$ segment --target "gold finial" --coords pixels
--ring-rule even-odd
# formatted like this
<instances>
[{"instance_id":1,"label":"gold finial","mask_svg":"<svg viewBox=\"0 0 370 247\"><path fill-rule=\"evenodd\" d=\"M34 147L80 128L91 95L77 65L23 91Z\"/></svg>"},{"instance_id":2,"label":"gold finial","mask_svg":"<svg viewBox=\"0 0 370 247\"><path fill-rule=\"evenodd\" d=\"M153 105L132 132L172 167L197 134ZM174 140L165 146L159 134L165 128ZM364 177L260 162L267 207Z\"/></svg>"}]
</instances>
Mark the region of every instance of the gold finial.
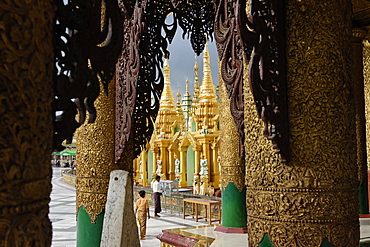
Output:
<instances>
[{"instance_id":1,"label":"gold finial","mask_svg":"<svg viewBox=\"0 0 370 247\"><path fill-rule=\"evenodd\" d=\"M188 95L189 91L189 81L187 77L186 79L186 92Z\"/></svg>"}]
</instances>

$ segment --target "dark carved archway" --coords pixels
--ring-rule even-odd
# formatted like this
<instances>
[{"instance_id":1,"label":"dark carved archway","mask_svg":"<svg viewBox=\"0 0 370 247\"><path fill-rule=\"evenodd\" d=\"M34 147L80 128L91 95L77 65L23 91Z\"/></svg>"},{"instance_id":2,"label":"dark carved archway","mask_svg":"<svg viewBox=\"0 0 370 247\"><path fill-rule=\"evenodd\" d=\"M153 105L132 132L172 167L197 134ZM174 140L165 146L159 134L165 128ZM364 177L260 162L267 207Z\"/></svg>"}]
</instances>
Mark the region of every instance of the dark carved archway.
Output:
<instances>
[{"instance_id":1,"label":"dark carved archway","mask_svg":"<svg viewBox=\"0 0 370 247\"><path fill-rule=\"evenodd\" d=\"M61 0L58 7L57 32L57 63L55 111L63 112L56 118L54 147L58 150L64 149L60 144L64 139L71 140L74 131L85 119L86 108L90 114L89 122L93 122L95 118L94 102L99 92L99 80L106 85L116 74L116 93L115 158L119 160L129 138L133 134L136 156L141 152L153 132L153 126L159 107L159 99L163 88L162 57L169 57L167 46L172 40L179 25L183 31L183 37L188 37L196 54L201 54L206 40L205 34L211 38L214 30L221 66L221 73L231 100L230 109L240 135L241 157L244 157L244 126L243 79L244 63L249 64L250 72L250 86L259 116L264 122L264 136L271 140L277 153L281 154L282 160L286 161L288 157L288 128L286 96L284 49L284 35L283 31L284 21L282 1L274 0L253 0L250 7L251 13L247 15L245 1L239 0L193 0L186 1L176 0L138 0L134 1L98 0L81 1L77 0L69 0L67 5ZM173 13L173 23L167 25L165 21L169 13ZM79 121L74 120L78 109L80 113Z\"/></svg>"}]
</instances>

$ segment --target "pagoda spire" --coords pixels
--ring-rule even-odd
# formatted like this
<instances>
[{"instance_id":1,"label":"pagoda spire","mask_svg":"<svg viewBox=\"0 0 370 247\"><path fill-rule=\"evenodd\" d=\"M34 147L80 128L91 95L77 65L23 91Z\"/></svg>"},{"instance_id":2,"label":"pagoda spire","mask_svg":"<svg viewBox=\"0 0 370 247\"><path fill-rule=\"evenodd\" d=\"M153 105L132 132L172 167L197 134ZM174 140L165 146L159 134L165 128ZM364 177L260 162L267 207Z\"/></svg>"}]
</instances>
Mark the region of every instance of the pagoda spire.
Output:
<instances>
[{"instance_id":1,"label":"pagoda spire","mask_svg":"<svg viewBox=\"0 0 370 247\"><path fill-rule=\"evenodd\" d=\"M166 57L164 64L163 75L164 73L164 86L160 100L160 107L159 112L162 108L162 110L167 109L174 109L175 103L174 96L173 98L173 93L171 88L170 75L170 69L168 60Z\"/></svg>"},{"instance_id":2,"label":"pagoda spire","mask_svg":"<svg viewBox=\"0 0 370 247\"><path fill-rule=\"evenodd\" d=\"M194 113L195 113L195 120L197 124L197 130L202 130L206 129L212 130L216 130L217 126L217 122L215 118L219 113L219 104L217 101L216 89L212 79L212 73L210 63L210 57L208 47L208 41L205 45L205 49L203 55L203 73L202 84L200 87L199 94Z\"/></svg>"},{"instance_id":3,"label":"pagoda spire","mask_svg":"<svg viewBox=\"0 0 370 247\"><path fill-rule=\"evenodd\" d=\"M205 45L205 49L203 57L203 73L202 84L200 87L200 91L199 100L202 101L208 100L207 101L217 102L216 97L217 99L216 89L212 79L212 73L210 63L210 58L208 46L208 41Z\"/></svg>"},{"instance_id":4,"label":"pagoda spire","mask_svg":"<svg viewBox=\"0 0 370 247\"><path fill-rule=\"evenodd\" d=\"M185 125L187 131L188 130L190 125L189 122L191 112L192 99L189 90L189 81L187 77L186 82L186 90L184 95L182 99L182 110L184 115L186 126Z\"/></svg>"},{"instance_id":5,"label":"pagoda spire","mask_svg":"<svg viewBox=\"0 0 370 247\"><path fill-rule=\"evenodd\" d=\"M156 133L162 138L168 139L174 134L173 125L177 118L177 113L175 107L175 102L173 94L171 87L170 76L170 68L168 58L165 58L164 66L163 70L164 78L164 86L160 100L160 105L157 118L155 123Z\"/></svg>"},{"instance_id":6,"label":"pagoda spire","mask_svg":"<svg viewBox=\"0 0 370 247\"><path fill-rule=\"evenodd\" d=\"M193 98L193 102L196 102L198 99L200 87L199 84L199 68L197 60L195 60L195 63L194 68L195 72L194 89ZM195 59L197 58L196 56Z\"/></svg>"},{"instance_id":7,"label":"pagoda spire","mask_svg":"<svg viewBox=\"0 0 370 247\"><path fill-rule=\"evenodd\" d=\"M191 125L192 119L194 119L197 117L193 114L195 114L195 110L197 106L197 103L199 99L199 92L200 88L199 83L199 68L197 60L197 56L195 56L195 63L194 67L195 75L194 83L193 98L191 104L191 106L189 112L189 116L188 125Z\"/></svg>"}]
</instances>

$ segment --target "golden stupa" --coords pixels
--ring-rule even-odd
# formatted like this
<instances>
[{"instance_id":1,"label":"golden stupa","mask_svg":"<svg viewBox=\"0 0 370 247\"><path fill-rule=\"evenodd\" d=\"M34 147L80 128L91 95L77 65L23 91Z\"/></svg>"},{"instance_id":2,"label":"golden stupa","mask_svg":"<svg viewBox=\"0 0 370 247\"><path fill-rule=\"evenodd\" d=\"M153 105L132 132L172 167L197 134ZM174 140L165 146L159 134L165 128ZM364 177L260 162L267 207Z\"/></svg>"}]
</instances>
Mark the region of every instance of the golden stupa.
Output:
<instances>
[{"instance_id":1,"label":"golden stupa","mask_svg":"<svg viewBox=\"0 0 370 247\"><path fill-rule=\"evenodd\" d=\"M179 91L177 94L177 99L176 104L171 88L169 60L165 59L163 71L165 81L163 91L160 100L160 107L157 118L155 122L155 129L150 142L147 146L147 150L144 151L134 160L135 182L143 186L148 186L155 175L160 175L163 180L179 180L179 187L187 187L194 186L201 183L213 188L219 188L219 184L220 174L218 162L219 140L219 104L217 100L216 88L212 80L212 73L210 65L210 58L208 50L208 45L207 43L203 55L203 76L201 85L199 86L198 64L196 61L194 66L195 74L193 98L192 99L189 90L189 80L186 78L186 90L182 99ZM206 163L207 167L205 169L201 162ZM202 174L206 171L207 175Z\"/></svg>"}]
</instances>

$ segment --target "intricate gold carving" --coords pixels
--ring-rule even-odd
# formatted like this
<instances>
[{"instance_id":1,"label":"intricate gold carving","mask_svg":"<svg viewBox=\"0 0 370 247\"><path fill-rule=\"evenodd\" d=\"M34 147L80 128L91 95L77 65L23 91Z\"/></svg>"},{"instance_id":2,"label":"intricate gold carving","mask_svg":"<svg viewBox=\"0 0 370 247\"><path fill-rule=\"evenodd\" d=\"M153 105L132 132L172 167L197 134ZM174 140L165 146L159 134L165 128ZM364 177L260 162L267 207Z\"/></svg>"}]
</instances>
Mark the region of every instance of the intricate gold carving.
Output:
<instances>
[{"instance_id":1,"label":"intricate gold carving","mask_svg":"<svg viewBox=\"0 0 370 247\"><path fill-rule=\"evenodd\" d=\"M48 216L51 187L50 155L52 150L53 122L52 110L53 94L52 72L54 71L53 54L53 38L54 14L52 1L12 1L6 0L0 2L0 122L0 246L51 246L51 224Z\"/></svg>"},{"instance_id":2,"label":"intricate gold carving","mask_svg":"<svg viewBox=\"0 0 370 247\"><path fill-rule=\"evenodd\" d=\"M311 0L307 1L285 1L287 22L287 69L291 157L289 165L280 162L278 156L274 154L267 141L260 137L262 129L253 105L253 100L248 87L244 88L246 139L246 173L249 246L257 246L266 232L269 236L273 246L319 246L325 237L334 246L357 246L359 239L358 204L356 189L358 182L357 177L355 139L355 110L351 88L350 65L350 15L347 11L350 7L350 1L323 1Z\"/></svg>"},{"instance_id":3,"label":"intricate gold carving","mask_svg":"<svg viewBox=\"0 0 370 247\"><path fill-rule=\"evenodd\" d=\"M363 67L364 73L364 87L365 103L365 107L366 127L366 139L370 141L370 44L368 41L364 41L363 54L363 63L364 69ZM370 170L370 155L368 155L367 158L368 170ZM370 145L368 142L367 145L367 153L370 154Z\"/></svg>"},{"instance_id":4,"label":"intricate gold carving","mask_svg":"<svg viewBox=\"0 0 370 247\"><path fill-rule=\"evenodd\" d=\"M356 124L356 138L357 156L358 176L358 180L361 184L364 176L368 177L367 176L367 167L366 162L367 158L366 149L366 125L365 108L364 87L363 64L363 46L362 42L366 37L368 32L366 30L358 29L352 29L352 74L351 72L354 91L356 118L355 117Z\"/></svg>"},{"instance_id":5,"label":"intricate gold carving","mask_svg":"<svg viewBox=\"0 0 370 247\"><path fill-rule=\"evenodd\" d=\"M97 110L97 118L94 124L85 124L78 129L77 134L77 165L76 173L77 177L76 186L76 206L77 212L79 207L84 206L91 219L94 224L97 217L105 207L109 181L111 171L119 168L114 163L114 87L114 83L108 83L108 96L104 94L104 90L101 90L98 98L95 103Z\"/></svg>"},{"instance_id":6,"label":"intricate gold carving","mask_svg":"<svg viewBox=\"0 0 370 247\"><path fill-rule=\"evenodd\" d=\"M220 101L220 125L221 129L220 136L221 170L221 186L226 188L230 182L234 183L237 188L242 191L245 185L245 167L244 162L240 159L239 152L240 145L239 144L239 135L237 130L232 116L230 112L230 99L228 98L225 86L223 82L221 83L222 78L219 71L220 89L219 93Z\"/></svg>"}]
</instances>

